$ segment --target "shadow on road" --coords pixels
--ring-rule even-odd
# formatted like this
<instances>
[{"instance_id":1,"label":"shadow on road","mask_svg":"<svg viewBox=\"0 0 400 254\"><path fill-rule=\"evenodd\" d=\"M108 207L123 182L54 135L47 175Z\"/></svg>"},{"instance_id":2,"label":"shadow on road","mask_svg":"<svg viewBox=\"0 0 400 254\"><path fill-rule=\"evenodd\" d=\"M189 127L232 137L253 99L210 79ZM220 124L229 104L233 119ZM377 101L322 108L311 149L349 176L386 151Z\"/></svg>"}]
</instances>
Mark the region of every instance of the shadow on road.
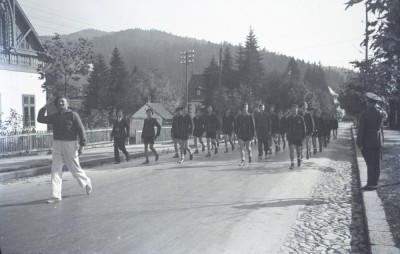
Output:
<instances>
[{"instance_id":1,"label":"shadow on road","mask_svg":"<svg viewBox=\"0 0 400 254\"><path fill-rule=\"evenodd\" d=\"M291 206L306 205L319 205L324 204L327 202L322 200L318 202L313 201L311 204L308 199L288 199L286 200L274 200L267 202L256 203L248 205L233 206L233 208L242 209L254 209L254 210L263 208L272 207L286 207Z\"/></svg>"},{"instance_id":2,"label":"shadow on road","mask_svg":"<svg viewBox=\"0 0 400 254\"><path fill-rule=\"evenodd\" d=\"M33 205L46 204L47 199L42 199L40 200L36 200L27 202L12 204L6 204L0 205L0 208L13 207L28 206ZM80 196L85 195L86 197L86 194L77 194L73 195L63 196L63 200L77 196Z\"/></svg>"}]
</instances>

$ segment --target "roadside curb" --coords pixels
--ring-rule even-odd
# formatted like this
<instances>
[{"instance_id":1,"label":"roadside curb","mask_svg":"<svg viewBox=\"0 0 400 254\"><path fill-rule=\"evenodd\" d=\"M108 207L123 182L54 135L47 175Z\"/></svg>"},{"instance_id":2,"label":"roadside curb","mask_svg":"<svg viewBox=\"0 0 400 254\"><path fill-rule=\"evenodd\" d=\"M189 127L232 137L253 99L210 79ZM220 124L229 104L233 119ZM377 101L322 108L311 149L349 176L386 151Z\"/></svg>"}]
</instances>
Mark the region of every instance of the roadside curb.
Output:
<instances>
[{"instance_id":1,"label":"roadside curb","mask_svg":"<svg viewBox=\"0 0 400 254\"><path fill-rule=\"evenodd\" d=\"M2 183L15 179L38 176L38 175L51 174L51 165L47 166L39 167L13 171L1 173L0 176L0 183ZM94 159L81 161L80 164L82 168L87 167L93 167L105 164L111 163L115 160L113 156L106 156L108 157L96 158ZM143 151L138 153L130 154L130 160L137 159L145 156ZM168 153L172 150L169 148L160 153L161 156L164 153ZM149 154L153 154L151 151Z\"/></svg>"},{"instance_id":2,"label":"roadside curb","mask_svg":"<svg viewBox=\"0 0 400 254\"><path fill-rule=\"evenodd\" d=\"M370 254L400 254L400 249L396 247L390 228L387 222L386 215L383 206L382 202L377 193L377 191L363 191L361 196L363 201L367 230L368 237L370 245ZM355 151L361 186L364 186L367 182L367 167L365 162L361 154L361 152L358 148L355 143L355 137L354 128L352 125L351 130L352 140Z\"/></svg>"}]
</instances>

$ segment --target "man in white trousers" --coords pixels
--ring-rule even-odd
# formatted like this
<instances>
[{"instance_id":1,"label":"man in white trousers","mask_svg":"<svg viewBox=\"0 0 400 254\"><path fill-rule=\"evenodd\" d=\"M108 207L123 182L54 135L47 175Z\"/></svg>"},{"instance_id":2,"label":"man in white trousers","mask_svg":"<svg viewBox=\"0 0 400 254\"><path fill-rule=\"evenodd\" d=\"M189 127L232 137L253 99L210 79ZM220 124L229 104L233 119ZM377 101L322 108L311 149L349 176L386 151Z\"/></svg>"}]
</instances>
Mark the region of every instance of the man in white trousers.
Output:
<instances>
[{"instance_id":1,"label":"man in white trousers","mask_svg":"<svg viewBox=\"0 0 400 254\"><path fill-rule=\"evenodd\" d=\"M37 121L40 123L49 124L53 124L53 145L51 170L52 192L52 197L46 203L54 203L62 200L61 189L62 191L62 169L65 164L73 176L78 182L80 186L85 187L87 195L91 193L92 189L91 181L80 167L79 158L83 151L83 148L86 144L86 140L85 131L79 115L68 108L68 103L66 97L62 96L59 96L54 99L54 104L59 112L45 116L47 108L52 101L50 99L44 107L39 110Z\"/></svg>"}]
</instances>

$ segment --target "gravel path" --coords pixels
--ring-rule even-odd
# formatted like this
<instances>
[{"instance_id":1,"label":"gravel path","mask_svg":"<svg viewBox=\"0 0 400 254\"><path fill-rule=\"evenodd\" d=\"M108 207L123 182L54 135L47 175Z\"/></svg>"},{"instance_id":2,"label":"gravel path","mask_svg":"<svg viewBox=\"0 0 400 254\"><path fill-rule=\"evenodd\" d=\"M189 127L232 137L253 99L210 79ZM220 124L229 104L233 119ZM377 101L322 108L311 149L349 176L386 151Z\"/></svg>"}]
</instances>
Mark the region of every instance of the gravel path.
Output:
<instances>
[{"instance_id":1,"label":"gravel path","mask_svg":"<svg viewBox=\"0 0 400 254\"><path fill-rule=\"evenodd\" d=\"M381 199L392 234L397 247L400 248L400 135L399 131L385 130L385 146L383 149L383 159L381 167L381 174L379 182L378 195Z\"/></svg>"},{"instance_id":2,"label":"gravel path","mask_svg":"<svg viewBox=\"0 0 400 254\"><path fill-rule=\"evenodd\" d=\"M363 208L361 202L361 194L359 188L359 178L349 129L342 129L339 134L339 139L331 141L328 146L332 149L329 166L323 169L323 173L319 182L314 187L310 196L310 200L304 208L299 212L297 221L286 238L284 245L281 249L280 254L291 253L344 253L365 254L369 253L369 249L365 225Z\"/></svg>"}]
</instances>

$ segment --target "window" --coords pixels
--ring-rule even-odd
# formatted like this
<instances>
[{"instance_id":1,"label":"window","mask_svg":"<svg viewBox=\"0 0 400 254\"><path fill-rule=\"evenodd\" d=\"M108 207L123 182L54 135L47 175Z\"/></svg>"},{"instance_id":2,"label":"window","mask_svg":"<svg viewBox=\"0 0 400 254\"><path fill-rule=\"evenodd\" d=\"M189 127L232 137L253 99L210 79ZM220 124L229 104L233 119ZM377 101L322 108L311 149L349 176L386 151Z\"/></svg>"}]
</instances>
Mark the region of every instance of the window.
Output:
<instances>
[{"instance_id":1,"label":"window","mask_svg":"<svg viewBox=\"0 0 400 254\"><path fill-rule=\"evenodd\" d=\"M199 88L197 91L197 96L200 96L201 94L201 90Z\"/></svg>"},{"instance_id":2,"label":"window","mask_svg":"<svg viewBox=\"0 0 400 254\"><path fill-rule=\"evenodd\" d=\"M35 99L34 95L23 95L23 126L26 127L35 127Z\"/></svg>"}]
</instances>

